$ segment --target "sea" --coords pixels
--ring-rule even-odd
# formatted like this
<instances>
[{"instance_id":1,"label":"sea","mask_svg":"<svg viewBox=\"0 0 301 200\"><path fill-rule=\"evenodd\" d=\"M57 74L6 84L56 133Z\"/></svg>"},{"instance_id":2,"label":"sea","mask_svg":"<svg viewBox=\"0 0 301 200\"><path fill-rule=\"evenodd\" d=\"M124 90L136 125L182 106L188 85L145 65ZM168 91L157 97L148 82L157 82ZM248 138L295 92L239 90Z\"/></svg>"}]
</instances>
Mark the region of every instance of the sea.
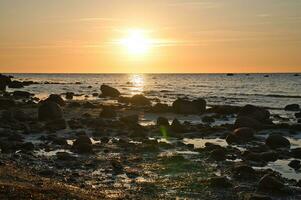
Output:
<instances>
[{"instance_id":1,"label":"sea","mask_svg":"<svg viewBox=\"0 0 301 200\"><path fill-rule=\"evenodd\" d=\"M62 94L68 92L73 92L77 94L77 98L88 99L95 99L92 94L95 93L100 93L100 88L101 84L107 84L118 89L124 96L131 96L135 94L143 94L149 98L166 103L170 103L180 97L186 97L190 99L203 98L207 101L208 105L239 105L252 104L273 109L283 109L285 105L295 103L301 103L301 75L288 73L284 74L275 74L12 74L16 79L24 81L35 81L41 83L57 83L55 84L33 84L23 89L33 93L40 98L44 98L51 94Z\"/></svg>"}]
</instances>

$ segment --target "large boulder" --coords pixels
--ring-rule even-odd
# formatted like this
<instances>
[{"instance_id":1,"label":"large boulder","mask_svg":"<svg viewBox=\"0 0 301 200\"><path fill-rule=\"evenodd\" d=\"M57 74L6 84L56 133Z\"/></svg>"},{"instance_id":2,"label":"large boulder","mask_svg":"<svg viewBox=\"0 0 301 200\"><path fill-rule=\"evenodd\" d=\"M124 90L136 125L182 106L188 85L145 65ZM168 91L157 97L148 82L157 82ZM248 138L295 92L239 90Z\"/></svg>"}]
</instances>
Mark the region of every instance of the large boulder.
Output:
<instances>
[{"instance_id":1,"label":"large boulder","mask_svg":"<svg viewBox=\"0 0 301 200\"><path fill-rule=\"evenodd\" d=\"M284 109L284 110L289 111L299 111L300 110L300 106L297 104L288 104L290 105L286 105Z\"/></svg>"},{"instance_id":2,"label":"large boulder","mask_svg":"<svg viewBox=\"0 0 301 200\"><path fill-rule=\"evenodd\" d=\"M38 119L41 121L46 121L50 120L61 119L63 117L63 113L61 108L57 103L50 101L46 101L41 104L38 110Z\"/></svg>"},{"instance_id":3,"label":"large boulder","mask_svg":"<svg viewBox=\"0 0 301 200\"><path fill-rule=\"evenodd\" d=\"M263 108L252 105L245 105L245 106L241 108L238 114L238 118L241 117L248 117L259 121L263 121L268 120L270 116L270 112L267 110Z\"/></svg>"},{"instance_id":4,"label":"large boulder","mask_svg":"<svg viewBox=\"0 0 301 200\"><path fill-rule=\"evenodd\" d=\"M150 100L143 95L139 94L136 95L135 95L131 98L130 102L134 105L138 105L142 106L149 105L151 104Z\"/></svg>"},{"instance_id":5,"label":"large boulder","mask_svg":"<svg viewBox=\"0 0 301 200\"><path fill-rule=\"evenodd\" d=\"M175 113L184 114L197 114L205 112L206 108L206 101L203 99L199 99L191 101L178 98L180 99L175 100L172 105L173 110Z\"/></svg>"},{"instance_id":6,"label":"large boulder","mask_svg":"<svg viewBox=\"0 0 301 200\"><path fill-rule=\"evenodd\" d=\"M288 148L290 147L290 143L289 140L279 134L273 134L269 135L265 142L267 146L268 146L273 149L282 148Z\"/></svg>"},{"instance_id":7,"label":"large boulder","mask_svg":"<svg viewBox=\"0 0 301 200\"><path fill-rule=\"evenodd\" d=\"M297 118L301 118L301 112L297 112L299 113L295 113L295 117Z\"/></svg>"},{"instance_id":8,"label":"large boulder","mask_svg":"<svg viewBox=\"0 0 301 200\"><path fill-rule=\"evenodd\" d=\"M45 101L49 101L54 102L61 106L65 106L66 104L66 102L64 101L60 95L55 94L51 94Z\"/></svg>"},{"instance_id":9,"label":"large boulder","mask_svg":"<svg viewBox=\"0 0 301 200\"><path fill-rule=\"evenodd\" d=\"M120 94L120 92L116 89L107 85L103 84L100 89L101 89L102 95L104 97L118 97Z\"/></svg>"}]
</instances>

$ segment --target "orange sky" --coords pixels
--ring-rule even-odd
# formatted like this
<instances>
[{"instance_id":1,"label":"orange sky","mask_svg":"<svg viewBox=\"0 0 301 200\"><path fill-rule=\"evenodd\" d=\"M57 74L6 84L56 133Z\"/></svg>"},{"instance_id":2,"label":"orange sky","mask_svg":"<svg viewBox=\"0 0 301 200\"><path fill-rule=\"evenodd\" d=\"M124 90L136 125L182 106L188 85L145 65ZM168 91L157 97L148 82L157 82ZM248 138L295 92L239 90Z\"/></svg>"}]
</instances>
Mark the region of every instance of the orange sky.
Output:
<instances>
[{"instance_id":1,"label":"orange sky","mask_svg":"<svg viewBox=\"0 0 301 200\"><path fill-rule=\"evenodd\" d=\"M125 73L129 72L138 73L194 73L253 72L301 72L301 1L297 0L284 1L279 0L146 0L56 0L0 0L0 72L90 73ZM137 29L144 30L148 38L157 42L143 55L130 55L124 47L113 42L126 37L128 29Z\"/></svg>"}]
</instances>

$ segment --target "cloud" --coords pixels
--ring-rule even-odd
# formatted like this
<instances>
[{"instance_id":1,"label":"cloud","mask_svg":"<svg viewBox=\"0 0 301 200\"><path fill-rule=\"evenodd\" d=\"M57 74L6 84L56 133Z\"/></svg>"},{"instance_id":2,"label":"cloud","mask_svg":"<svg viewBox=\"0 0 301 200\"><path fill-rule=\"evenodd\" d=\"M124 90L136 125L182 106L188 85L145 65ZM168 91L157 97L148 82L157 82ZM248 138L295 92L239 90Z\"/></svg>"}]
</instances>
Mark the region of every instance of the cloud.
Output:
<instances>
[{"instance_id":1,"label":"cloud","mask_svg":"<svg viewBox=\"0 0 301 200\"><path fill-rule=\"evenodd\" d=\"M180 2L170 3L167 5L172 6L189 6L196 7L209 8L213 8L220 7L222 5L221 2L213 1L182 1Z\"/></svg>"}]
</instances>

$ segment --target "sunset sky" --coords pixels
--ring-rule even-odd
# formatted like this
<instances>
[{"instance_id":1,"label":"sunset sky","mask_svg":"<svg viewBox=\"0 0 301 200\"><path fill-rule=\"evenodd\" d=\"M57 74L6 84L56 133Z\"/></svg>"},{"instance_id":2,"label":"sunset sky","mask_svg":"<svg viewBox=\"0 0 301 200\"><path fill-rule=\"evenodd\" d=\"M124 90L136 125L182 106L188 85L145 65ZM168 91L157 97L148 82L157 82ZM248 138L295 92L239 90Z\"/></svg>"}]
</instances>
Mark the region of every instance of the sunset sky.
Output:
<instances>
[{"instance_id":1,"label":"sunset sky","mask_svg":"<svg viewBox=\"0 0 301 200\"><path fill-rule=\"evenodd\" d=\"M139 73L194 73L249 72L301 72L301 0L133 0L0 0L0 72L91 73L124 73L128 72Z\"/></svg>"}]
</instances>

